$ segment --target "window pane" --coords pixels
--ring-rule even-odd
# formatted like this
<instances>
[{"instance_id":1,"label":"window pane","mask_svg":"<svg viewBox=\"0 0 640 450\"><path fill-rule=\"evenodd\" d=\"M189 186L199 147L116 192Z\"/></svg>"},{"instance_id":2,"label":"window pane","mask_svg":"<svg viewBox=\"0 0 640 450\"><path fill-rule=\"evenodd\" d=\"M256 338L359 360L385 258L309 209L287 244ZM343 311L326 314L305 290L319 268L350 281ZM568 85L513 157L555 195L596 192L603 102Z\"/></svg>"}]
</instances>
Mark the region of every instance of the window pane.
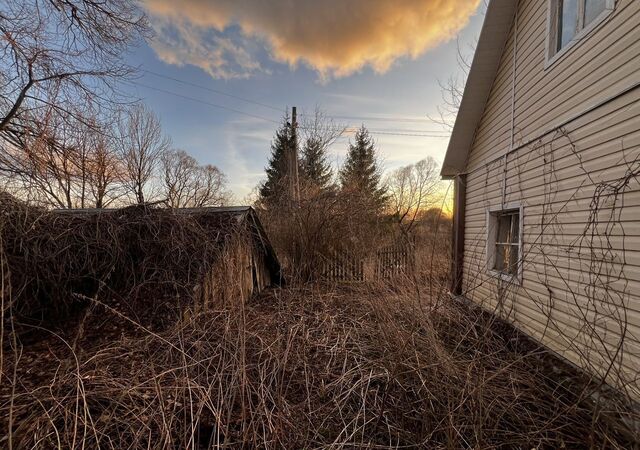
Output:
<instances>
[{"instance_id":1,"label":"window pane","mask_svg":"<svg viewBox=\"0 0 640 450\"><path fill-rule=\"evenodd\" d=\"M512 215L508 214L502 214L498 216L498 231L496 239L496 243L510 243L511 227L512 226L511 221Z\"/></svg>"},{"instance_id":2,"label":"window pane","mask_svg":"<svg viewBox=\"0 0 640 450\"><path fill-rule=\"evenodd\" d=\"M507 246L498 244L497 243L495 251L496 251L495 257L494 270L501 272L505 272L506 268L505 261L509 261L506 257L506 250Z\"/></svg>"},{"instance_id":3,"label":"window pane","mask_svg":"<svg viewBox=\"0 0 640 450\"><path fill-rule=\"evenodd\" d=\"M513 214L512 217L512 226L511 231L510 242L514 244L518 244L519 242L519 214Z\"/></svg>"},{"instance_id":4,"label":"window pane","mask_svg":"<svg viewBox=\"0 0 640 450\"><path fill-rule=\"evenodd\" d=\"M586 26L596 19L601 13L605 11L606 7L606 0L586 0L585 5L585 15L584 22L585 26Z\"/></svg>"},{"instance_id":5,"label":"window pane","mask_svg":"<svg viewBox=\"0 0 640 450\"><path fill-rule=\"evenodd\" d=\"M508 210L497 213L493 216L495 239L493 265L492 269L501 273L511 275L516 275L518 271L520 236L520 210Z\"/></svg>"},{"instance_id":6,"label":"window pane","mask_svg":"<svg viewBox=\"0 0 640 450\"><path fill-rule=\"evenodd\" d=\"M513 274L517 274L518 268L519 251L519 247L515 245L511 246L510 247L509 260L509 264L508 273Z\"/></svg>"},{"instance_id":7,"label":"window pane","mask_svg":"<svg viewBox=\"0 0 640 450\"><path fill-rule=\"evenodd\" d=\"M494 270L506 274L514 275L517 274L518 261L519 255L518 256L519 250L517 245L510 245L496 244Z\"/></svg>"},{"instance_id":8,"label":"window pane","mask_svg":"<svg viewBox=\"0 0 640 450\"><path fill-rule=\"evenodd\" d=\"M571 41L578 31L578 0L560 0L560 12L558 28L558 51Z\"/></svg>"}]
</instances>

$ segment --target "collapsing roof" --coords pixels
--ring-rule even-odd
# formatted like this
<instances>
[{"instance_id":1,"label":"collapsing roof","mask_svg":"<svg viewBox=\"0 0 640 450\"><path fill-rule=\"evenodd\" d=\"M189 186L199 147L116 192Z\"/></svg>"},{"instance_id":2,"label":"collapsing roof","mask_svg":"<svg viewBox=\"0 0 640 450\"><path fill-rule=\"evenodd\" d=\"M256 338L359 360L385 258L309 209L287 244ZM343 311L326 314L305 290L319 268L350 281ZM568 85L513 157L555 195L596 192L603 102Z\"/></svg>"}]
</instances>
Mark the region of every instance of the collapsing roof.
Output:
<instances>
[{"instance_id":1,"label":"collapsing roof","mask_svg":"<svg viewBox=\"0 0 640 450\"><path fill-rule=\"evenodd\" d=\"M492 86L494 82L513 21L518 2L514 0L491 0L488 6L484 22L467 81L458 113L442 167L441 174L443 178L449 179L465 171L466 162L475 137L476 131L485 108Z\"/></svg>"},{"instance_id":2,"label":"collapsing roof","mask_svg":"<svg viewBox=\"0 0 640 450\"><path fill-rule=\"evenodd\" d=\"M274 285L281 285L284 281L281 271L280 263L263 227L255 210L249 206L234 206L230 207L210 207L166 209L162 208L157 208L158 211L165 211L172 214L189 216L197 219L216 218L219 225L228 224L230 219L238 224L245 224L253 237L254 245L260 249L264 255L266 265L269 271L271 280ZM106 208L102 209L93 208L56 210L57 213L68 215L84 215L115 214L138 208L145 208L145 205L136 205L119 209L110 209Z\"/></svg>"},{"instance_id":3,"label":"collapsing roof","mask_svg":"<svg viewBox=\"0 0 640 450\"><path fill-rule=\"evenodd\" d=\"M174 213L193 215L191 216L226 215L231 217L235 217L239 224L243 222L248 225L256 243L264 253L265 257L265 262L269 270L272 282L276 285L282 285L284 280L282 276L280 263L255 210L249 206L237 206L233 207L213 207L187 208L173 209Z\"/></svg>"}]
</instances>

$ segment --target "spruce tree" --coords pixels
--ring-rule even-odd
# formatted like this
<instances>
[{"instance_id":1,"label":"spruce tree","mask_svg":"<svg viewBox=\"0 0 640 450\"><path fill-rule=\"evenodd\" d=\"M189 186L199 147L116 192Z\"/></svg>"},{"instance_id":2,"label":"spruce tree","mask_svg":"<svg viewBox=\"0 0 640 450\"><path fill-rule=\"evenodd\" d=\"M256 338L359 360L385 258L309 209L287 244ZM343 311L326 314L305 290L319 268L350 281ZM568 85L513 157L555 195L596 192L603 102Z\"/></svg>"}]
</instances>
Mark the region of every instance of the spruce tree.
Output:
<instances>
[{"instance_id":1,"label":"spruce tree","mask_svg":"<svg viewBox=\"0 0 640 450\"><path fill-rule=\"evenodd\" d=\"M288 116L286 116L281 126L277 131L274 139L271 144L271 154L268 163L268 165L265 169L267 178L260 187L259 192L261 200L268 202L277 200L288 194L288 165L287 156L292 146L298 145L294 135L293 136L292 129Z\"/></svg>"},{"instance_id":2,"label":"spruce tree","mask_svg":"<svg viewBox=\"0 0 640 450\"><path fill-rule=\"evenodd\" d=\"M375 212L380 212L384 207L387 200L387 193L383 186L381 186L381 171L377 161L377 157L374 142L368 131L363 125L356 133L353 143L350 143L348 153L344 164L340 173L340 180L343 191L348 192L356 196L362 203L366 207Z\"/></svg>"},{"instance_id":3,"label":"spruce tree","mask_svg":"<svg viewBox=\"0 0 640 450\"><path fill-rule=\"evenodd\" d=\"M332 186L333 173L330 165L327 160L326 151L320 139L312 137L306 140L302 155L302 167L304 176L307 183L322 190L330 190Z\"/></svg>"}]
</instances>

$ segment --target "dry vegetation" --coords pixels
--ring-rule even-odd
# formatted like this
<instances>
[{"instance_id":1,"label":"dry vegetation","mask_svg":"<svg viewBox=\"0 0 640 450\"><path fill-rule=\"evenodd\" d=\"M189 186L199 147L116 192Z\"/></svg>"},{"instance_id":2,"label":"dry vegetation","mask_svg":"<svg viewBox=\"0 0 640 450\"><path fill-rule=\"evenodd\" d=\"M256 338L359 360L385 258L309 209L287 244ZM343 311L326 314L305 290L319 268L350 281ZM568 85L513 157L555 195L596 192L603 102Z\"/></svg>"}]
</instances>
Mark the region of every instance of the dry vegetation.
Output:
<instances>
[{"instance_id":1,"label":"dry vegetation","mask_svg":"<svg viewBox=\"0 0 640 450\"><path fill-rule=\"evenodd\" d=\"M174 208L220 205L227 202L224 176L215 166L202 166L184 151L172 148L153 112L123 94L118 84L133 80L136 71L122 63L125 52L150 33L148 21L136 0L62 0L37 1L9 0L0 6L0 123L0 449L397 448L633 448L638 443L627 426L640 423L640 415L614 394L603 400L601 383L585 377L490 315L447 297L449 224L443 214L437 163L428 159L394 171L383 184L373 141L363 125L349 146L350 156L336 178L325 151L347 129L316 110L298 127L286 117L274 140L267 182L261 185L259 212L288 274L289 287L267 291L247 302L240 301L234 245L241 230L234 218L220 216L218 223L148 205L149 200ZM322 261L343 257L363 258L398 242L415 250L414 271L390 280L336 286L323 283ZM461 92L455 79L447 85L440 123L447 125L459 106ZM91 214L46 210L133 205L137 206ZM31 207L5 193L10 192L42 208ZM300 146L302 161L295 162L294 146Z\"/></svg>"},{"instance_id":2,"label":"dry vegetation","mask_svg":"<svg viewBox=\"0 0 640 450\"><path fill-rule=\"evenodd\" d=\"M87 334L83 340L92 350L74 352L74 335L60 335L19 353L21 364L16 367L13 355L5 355L5 370L16 377L2 389L2 419L11 421L13 448L149 448L215 448L219 446L275 448L352 447L386 448L421 446L448 448L625 447L625 440L595 413L572 382L559 383L541 363L543 352L479 315L470 316L467 309L450 304L430 305L409 301L407 294L368 289L343 292L302 289L267 295L248 304L217 308L156 334L141 329L124 337ZM111 309L95 308L93 321L108 314L117 322L121 316Z\"/></svg>"},{"instance_id":3,"label":"dry vegetation","mask_svg":"<svg viewBox=\"0 0 640 450\"><path fill-rule=\"evenodd\" d=\"M632 445L610 411L593 407L589 382L495 319L443 297L443 288L432 281L430 291L417 278L398 280L393 286L369 284L340 287L314 284L270 291L246 303L209 299L210 309L195 313L194 303L201 274L218 259L223 238L203 240L208 230L189 218L140 207L88 219L72 214L56 215L9 200L3 201L3 317L0 398L0 446L7 448L392 448L400 447L473 448L628 448Z\"/></svg>"}]
</instances>

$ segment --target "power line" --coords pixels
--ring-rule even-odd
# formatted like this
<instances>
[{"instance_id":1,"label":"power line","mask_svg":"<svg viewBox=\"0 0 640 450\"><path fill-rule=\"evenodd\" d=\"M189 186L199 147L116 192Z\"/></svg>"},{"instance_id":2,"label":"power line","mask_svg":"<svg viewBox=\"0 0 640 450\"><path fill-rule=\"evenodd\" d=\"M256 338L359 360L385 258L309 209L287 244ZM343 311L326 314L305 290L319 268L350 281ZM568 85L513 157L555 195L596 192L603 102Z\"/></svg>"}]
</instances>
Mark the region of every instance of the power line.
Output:
<instances>
[{"instance_id":1,"label":"power line","mask_svg":"<svg viewBox=\"0 0 640 450\"><path fill-rule=\"evenodd\" d=\"M253 100L233 94L215 89L205 86L176 78L145 69L142 69L143 72L162 78L176 82L194 87L201 89L220 95L246 102L252 104L271 109L279 112L283 112L285 110L283 108L279 108L271 105Z\"/></svg>"},{"instance_id":2,"label":"power line","mask_svg":"<svg viewBox=\"0 0 640 450\"><path fill-rule=\"evenodd\" d=\"M151 75L168 80L201 89L217 94L273 110L281 113L286 109L265 103L209 87L171 76L166 75L143 68L142 71ZM326 114L330 117L336 119L358 121L371 121L394 122L417 123L423 123L430 122L428 118L423 119L419 118L385 117L359 116L339 115ZM301 113L300 116L314 117L312 114ZM436 131L427 131L430 133Z\"/></svg>"},{"instance_id":3,"label":"power line","mask_svg":"<svg viewBox=\"0 0 640 450\"><path fill-rule=\"evenodd\" d=\"M443 131L444 134L429 134L431 133L426 131L420 130L390 130L370 129L366 129L372 134L392 135L399 136L414 136L419 137L442 138L447 138L451 135L447 132ZM345 134L353 134L357 132L359 128L349 127L344 128L340 127L333 127L333 130L339 131L344 130ZM303 126L299 126L298 129L305 130L313 130L313 128Z\"/></svg>"},{"instance_id":4,"label":"power line","mask_svg":"<svg viewBox=\"0 0 640 450\"><path fill-rule=\"evenodd\" d=\"M131 80L124 82L166 94L178 97L183 99L192 101L209 106L254 118L266 121L271 123L280 124L280 121L275 120L258 115L222 105L210 102L200 99L188 96L171 91L147 85L136 81ZM438 135L422 133L415 133L395 132L376 130L368 130L372 133L382 135L431 138L442 138L449 137L446 135ZM410 130L414 132L419 130Z\"/></svg>"},{"instance_id":5,"label":"power line","mask_svg":"<svg viewBox=\"0 0 640 450\"><path fill-rule=\"evenodd\" d=\"M125 81L128 83L163 93L199 103L243 115L278 124L280 122L275 120L254 114L245 112L240 110L217 104L200 99L183 95L181 94L147 85L136 81Z\"/></svg>"},{"instance_id":6,"label":"power line","mask_svg":"<svg viewBox=\"0 0 640 450\"><path fill-rule=\"evenodd\" d=\"M371 132L375 132L380 134L389 133L398 133L421 134L426 134L436 136L449 137L450 133L444 130L431 130L409 129L401 129L403 128L395 129L376 129L366 128ZM345 128L350 132L357 131L358 128L350 127Z\"/></svg>"},{"instance_id":7,"label":"power line","mask_svg":"<svg viewBox=\"0 0 640 450\"><path fill-rule=\"evenodd\" d=\"M396 122L419 123L431 122L427 119L409 118L396 118L390 117L386 118L382 117L368 117L364 116L360 117L356 116L351 116L335 115L327 114L335 119L349 120L358 121L373 121ZM312 115L306 114L301 114L308 117Z\"/></svg>"},{"instance_id":8,"label":"power line","mask_svg":"<svg viewBox=\"0 0 640 450\"><path fill-rule=\"evenodd\" d=\"M402 136L418 137L433 138L448 138L448 135L434 135L430 134L412 133L390 132L381 131L373 130L368 130L372 133L370 134L379 135Z\"/></svg>"}]
</instances>

